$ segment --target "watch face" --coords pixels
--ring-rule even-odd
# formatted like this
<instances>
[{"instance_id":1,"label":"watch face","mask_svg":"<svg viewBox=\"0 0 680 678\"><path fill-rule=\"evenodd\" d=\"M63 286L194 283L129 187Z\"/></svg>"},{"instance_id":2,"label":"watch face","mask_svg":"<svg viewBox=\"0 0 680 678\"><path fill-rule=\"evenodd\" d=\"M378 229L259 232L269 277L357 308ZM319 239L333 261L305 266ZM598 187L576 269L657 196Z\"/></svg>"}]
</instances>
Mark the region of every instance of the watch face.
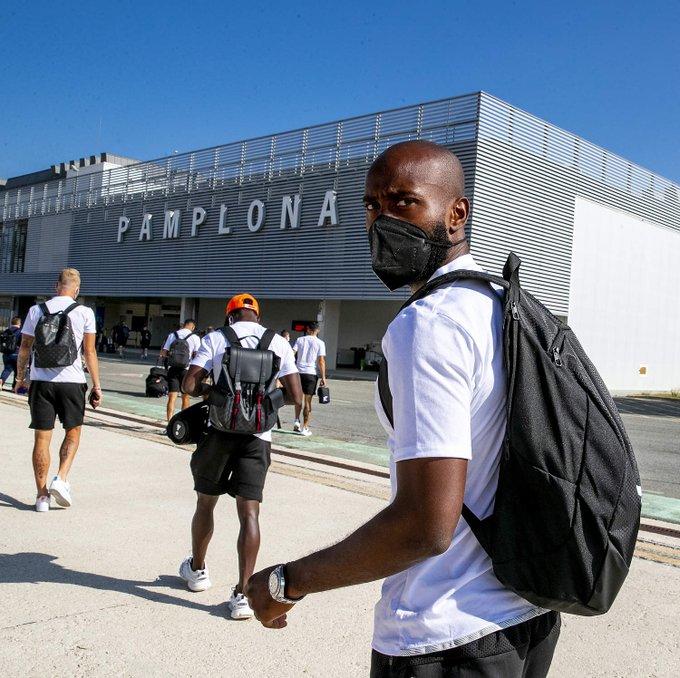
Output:
<instances>
[{"instance_id":1,"label":"watch face","mask_svg":"<svg viewBox=\"0 0 680 678\"><path fill-rule=\"evenodd\" d=\"M269 590L272 597L276 598L279 593L279 579L277 569L273 569L269 576Z\"/></svg>"}]
</instances>

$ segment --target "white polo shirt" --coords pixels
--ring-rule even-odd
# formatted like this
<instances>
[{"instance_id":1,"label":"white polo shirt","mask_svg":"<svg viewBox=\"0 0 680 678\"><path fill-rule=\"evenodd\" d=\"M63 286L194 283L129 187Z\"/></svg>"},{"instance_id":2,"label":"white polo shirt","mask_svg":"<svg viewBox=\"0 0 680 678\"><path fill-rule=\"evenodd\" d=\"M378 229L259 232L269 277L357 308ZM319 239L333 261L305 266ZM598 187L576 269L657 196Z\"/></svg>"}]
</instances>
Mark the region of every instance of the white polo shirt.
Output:
<instances>
[{"instance_id":1,"label":"white polo shirt","mask_svg":"<svg viewBox=\"0 0 680 678\"><path fill-rule=\"evenodd\" d=\"M182 328L174 332L172 332L168 335L162 349L168 351L174 342L178 339L186 339L191 349L192 357L199 350L201 343L200 337L187 328Z\"/></svg>"},{"instance_id":2,"label":"white polo shirt","mask_svg":"<svg viewBox=\"0 0 680 678\"><path fill-rule=\"evenodd\" d=\"M229 343L221 331L214 331L205 336L201 342L199 350L192 360L190 364L198 366L209 372L212 370L215 383L219 378L222 367L222 360ZM289 343L282 336L275 334L269 347L280 359L280 366L277 379L297 372L294 355ZM256 348L266 328L258 323L241 321L231 324L232 328L241 341L242 346L248 348ZM271 429L255 436L267 441L272 440Z\"/></svg>"},{"instance_id":3,"label":"white polo shirt","mask_svg":"<svg viewBox=\"0 0 680 678\"><path fill-rule=\"evenodd\" d=\"M300 373L305 374L317 375L317 371L318 357L326 357L326 351L325 342L313 335L305 335L298 338L293 346L293 350L296 354L296 360L298 369Z\"/></svg>"},{"instance_id":4,"label":"white polo shirt","mask_svg":"<svg viewBox=\"0 0 680 678\"><path fill-rule=\"evenodd\" d=\"M86 383L86 379L81 358L84 334L96 334L96 322L93 310L86 306L80 305L68 314L78 350L77 357L72 365L54 368L39 368L35 366L33 357L31 361L30 376L32 381L40 381L70 383ZM22 328L22 334L33 337L35 336L35 328L39 319L43 315L38 304L30 308ZM56 312L65 309L74 303L74 299L69 296L56 296L45 302L49 312Z\"/></svg>"},{"instance_id":5,"label":"white polo shirt","mask_svg":"<svg viewBox=\"0 0 680 678\"><path fill-rule=\"evenodd\" d=\"M376 389L376 412L388 435L392 495L397 491L396 463L409 459L431 457L469 459L464 502L481 519L491 514L498 477L498 469L506 423L506 383L503 359L501 296L486 283L463 280L440 289L403 310L389 325L381 346L389 364L389 382L393 400L394 429L386 418ZM384 580L381 599L375 607L373 648L384 654L398 656L429 653L459 646L508 626L515 625L544 612L504 587L494 576L491 561L462 517L448 550ZM459 269L482 270L468 254L440 268L433 277Z\"/></svg>"}]
</instances>

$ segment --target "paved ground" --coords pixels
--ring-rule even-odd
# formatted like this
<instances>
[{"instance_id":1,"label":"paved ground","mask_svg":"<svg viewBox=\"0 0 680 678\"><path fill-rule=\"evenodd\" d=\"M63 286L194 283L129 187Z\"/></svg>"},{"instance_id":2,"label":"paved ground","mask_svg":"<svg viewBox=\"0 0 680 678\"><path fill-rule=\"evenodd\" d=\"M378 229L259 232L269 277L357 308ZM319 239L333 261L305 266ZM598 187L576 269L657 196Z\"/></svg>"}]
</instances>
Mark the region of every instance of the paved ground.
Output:
<instances>
[{"instance_id":1,"label":"paved ground","mask_svg":"<svg viewBox=\"0 0 680 678\"><path fill-rule=\"evenodd\" d=\"M275 435L275 440L281 444L314 453L320 453L387 466L384 432L376 417L373 404L375 373L353 373L359 380L331 380L332 402L330 406L315 405L312 427L315 435L310 439L291 435L293 413L291 407L283 408L281 417L284 429ZM636 452L645 493L644 502L645 515L680 523L680 400L622 397L616 399ZM114 408L160 419L165 417L165 400L152 400L143 397L144 379L151 364L132 359L123 362L116 358L105 357L101 362L107 405ZM353 374L345 370L345 376Z\"/></svg>"},{"instance_id":2,"label":"paved ground","mask_svg":"<svg viewBox=\"0 0 680 678\"><path fill-rule=\"evenodd\" d=\"M84 429L84 444L72 472L75 507L39 515L32 511L33 494L26 409L0 401L0 425L5 453L0 495L0 666L2 676L214 676L354 678L367 675L371 626L371 610L380 590L377 583L310 597L291 615L289 628L279 632L265 630L254 622L227 621L224 603L235 575L236 520L229 500L220 504L215 538L208 557L215 588L200 595L183 590L175 569L187 551L193 502L187 452L158 441L142 427L100 417ZM604 618L567 618L551 675L560 678L591 676L679 676L680 634L676 618L680 603L680 569L635 558L630 576L612 611ZM284 560L341 537L385 504L363 487L353 491L353 477L337 477L276 463L268 482L262 516L263 532L262 564ZM384 481L376 480L375 495L384 495Z\"/></svg>"}]
</instances>

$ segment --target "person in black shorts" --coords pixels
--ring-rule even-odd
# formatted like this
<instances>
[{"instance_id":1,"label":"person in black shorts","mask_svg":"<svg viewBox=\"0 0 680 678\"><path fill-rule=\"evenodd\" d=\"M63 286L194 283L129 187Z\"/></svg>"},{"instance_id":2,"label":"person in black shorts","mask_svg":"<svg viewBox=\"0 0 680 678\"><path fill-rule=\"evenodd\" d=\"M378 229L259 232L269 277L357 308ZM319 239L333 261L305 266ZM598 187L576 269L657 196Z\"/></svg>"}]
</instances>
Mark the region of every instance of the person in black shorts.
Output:
<instances>
[{"instance_id":1,"label":"person in black shorts","mask_svg":"<svg viewBox=\"0 0 680 678\"><path fill-rule=\"evenodd\" d=\"M176 341L186 341L189 346L190 355L185 365L176 365L168 364L167 374L168 388L168 399L166 409L167 420L170 421L174 413L177 396L181 393L181 409L186 409L190 403L190 398L188 394L182 392L181 385L189 365L189 361L196 353L200 346L200 339L195 332L196 326L194 319L185 319L182 328L169 334L159 354L159 360L166 359Z\"/></svg>"},{"instance_id":2,"label":"person in black shorts","mask_svg":"<svg viewBox=\"0 0 680 678\"><path fill-rule=\"evenodd\" d=\"M22 339L19 353L15 391L20 392L25 386L28 365L31 360L29 400L31 419L30 428L34 430L33 464L37 493L35 507L38 512L49 511L52 497L62 508L71 506L72 500L68 475L79 445L84 415L87 385L81 357L85 360L93 385L90 401L94 408L102 402L96 346L96 327L94 313L91 308L75 303L80 287L80 275L76 269L67 268L61 272L56 287L56 296L44 303L32 306L22 327ZM78 347L76 357L72 364L59 367L47 367L36 365L36 357L43 349L41 332L36 336L36 329L45 313L53 314L61 311L67 312L74 344ZM60 448L58 472L47 486L50 463L50 444L55 423L58 417L66 432Z\"/></svg>"},{"instance_id":3,"label":"person in black shorts","mask_svg":"<svg viewBox=\"0 0 680 678\"><path fill-rule=\"evenodd\" d=\"M140 346L142 350L141 359L148 359L148 350L150 346L152 334L146 324L140 332Z\"/></svg>"},{"instance_id":4,"label":"person in black shorts","mask_svg":"<svg viewBox=\"0 0 680 678\"><path fill-rule=\"evenodd\" d=\"M254 570L260 543L259 520L259 507L270 462L271 430L256 435L228 434L209 428L191 457L191 469L197 494L197 504L192 523L192 554L181 563L179 572L191 591L203 591L211 586L205 560L207 549L213 533L213 512L220 495L227 494L235 498L240 527L237 544L239 576L228 603L232 619L249 619L253 614L243 593L245 585ZM222 359L228 347L228 341L223 332L218 330L205 336L184 380L183 389L194 396L203 396L212 389L204 380L210 372L217 383L222 369ZM242 294L233 298L227 306L227 320L245 348L255 348L267 329L259 323L259 305L252 295ZM275 335L269 347L280 359L278 377L287 394L286 401L291 404L302 403L302 394L293 352L288 342L279 335Z\"/></svg>"}]
</instances>

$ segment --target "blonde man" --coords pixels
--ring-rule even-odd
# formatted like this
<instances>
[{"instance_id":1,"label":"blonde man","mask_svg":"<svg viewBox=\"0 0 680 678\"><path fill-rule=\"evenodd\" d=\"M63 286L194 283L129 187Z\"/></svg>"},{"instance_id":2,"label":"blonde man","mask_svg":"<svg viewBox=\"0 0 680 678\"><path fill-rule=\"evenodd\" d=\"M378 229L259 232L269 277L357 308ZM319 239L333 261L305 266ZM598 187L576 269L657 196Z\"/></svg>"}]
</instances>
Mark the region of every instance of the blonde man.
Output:
<instances>
[{"instance_id":1,"label":"blonde man","mask_svg":"<svg viewBox=\"0 0 680 678\"><path fill-rule=\"evenodd\" d=\"M24 386L30 361L30 379L29 402L31 414L30 428L34 429L33 464L37 493L35 507L38 512L49 511L51 496L62 507L71 507L72 500L67 477L78 449L84 415L87 386L81 355L84 359L92 379L91 405L96 408L102 401L96 346L96 324L93 310L76 302L80 289L80 274L75 268L65 268L60 274L55 287L56 295L47 301L31 306L22 329L22 339L18 358L16 392ZM50 443L57 416L65 429L65 435L60 448L58 472L47 486L50 463Z\"/></svg>"}]
</instances>

